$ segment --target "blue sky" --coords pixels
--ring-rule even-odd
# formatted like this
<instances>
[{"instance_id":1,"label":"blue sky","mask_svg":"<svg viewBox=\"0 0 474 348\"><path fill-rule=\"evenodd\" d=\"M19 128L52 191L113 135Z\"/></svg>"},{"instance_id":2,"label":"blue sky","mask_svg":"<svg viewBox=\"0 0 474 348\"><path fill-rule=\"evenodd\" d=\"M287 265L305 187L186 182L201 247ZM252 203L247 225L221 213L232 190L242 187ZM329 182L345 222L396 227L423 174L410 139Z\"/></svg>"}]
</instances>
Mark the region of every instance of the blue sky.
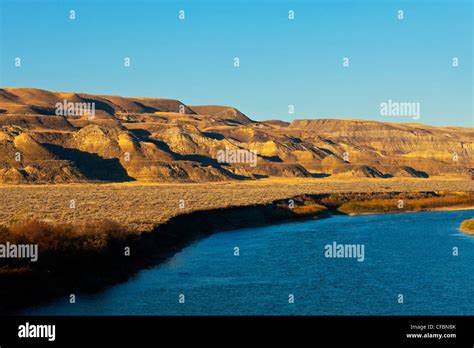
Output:
<instances>
[{"instance_id":1,"label":"blue sky","mask_svg":"<svg viewBox=\"0 0 474 348\"><path fill-rule=\"evenodd\" d=\"M1 64L0 87L33 87L54 90L130 96L146 96L178 99L188 105L214 104L235 106L253 119L336 118L358 118L392 122L413 122L410 117L380 116L380 104L389 100L420 103L421 117L417 122L434 125L473 126L473 5L471 0L392 0L327 1L309 0L225 0L177 0L135 1L1 0ZM124 57L131 57L131 67L123 67ZM22 68L14 67L15 57L21 57ZM233 67L233 57L240 57L240 68ZM452 68L452 57L459 57L459 67ZM288 20L288 10L295 10L295 20ZM397 10L404 10L404 20L397 20ZM69 20L70 9L76 10L76 20ZM178 11L185 10L185 21L179 20ZM349 67L342 67L343 57L349 57ZM287 112L290 103L295 109L294 115Z\"/></svg>"}]
</instances>

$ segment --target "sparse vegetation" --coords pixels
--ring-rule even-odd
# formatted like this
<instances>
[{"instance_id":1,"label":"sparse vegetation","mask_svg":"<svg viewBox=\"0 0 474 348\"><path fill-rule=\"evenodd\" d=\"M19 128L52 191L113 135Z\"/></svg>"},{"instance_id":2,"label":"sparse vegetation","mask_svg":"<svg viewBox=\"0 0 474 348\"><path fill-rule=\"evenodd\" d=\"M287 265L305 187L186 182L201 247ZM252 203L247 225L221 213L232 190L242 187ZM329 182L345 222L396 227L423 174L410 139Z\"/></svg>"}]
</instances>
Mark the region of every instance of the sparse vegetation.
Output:
<instances>
[{"instance_id":1,"label":"sparse vegetation","mask_svg":"<svg viewBox=\"0 0 474 348\"><path fill-rule=\"evenodd\" d=\"M4 272L10 272L15 269L46 269L57 268L57 263L75 259L79 262L83 262L93 254L99 255L107 252L107 250L113 246L122 245L135 233L125 231L119 224L109 220L95 221L77 225L67 224L53 224L42 221L29 219L24 221L18 221L8 227L0 226L0 240L2 243L7 241L13 244L34 244L38 245L41 255L37 262L29 262L29 260L13 258L0 259L0 269Z\"/></svg>"},{"instance_id":2,"label":"sparse vegetation","mask_svg":"<svg viewBox=\"0 0 474 348\"><path fill-rule=\"evenodd\" d=\"M387 193L394 192L419 192L474 191L474 181L459 180L379 179L357 179L335 181L330 178L307 179L284 178L280 179L263 179L256 181L239 181L212 183L180 184L131 183L115 184L80 184L68 185L0 186L0 225L10 226L14 221L33 219L54 223L79 225L95 220L109 220L116 221L128 231L149 231L156 225L163 223L173 216L198 210L206 210L232 206L262 204L303 194L360 193L360 200L369 200L371 192L386 192L386 196L379 199L394 199ZM320 203L332 210L337 208L341 203L341 196L326 196ZM72 198L76 201L76 209L70 209L68 203ZM179 206L180 199L184 201L184 207ZM346 201L354 198L348 197Z\"/></svg>"},{"instance_id":3,"label":"sparse vegetation","mask_svg":"<svg viewBox=\"0 0 474 348\"><path fill-rule=\"evenodd\" d=\"M328 209L324 206L317 204L304 204L306 205L296 206L292 210L295 215L302 216L316 216L323 215L328 213Z\"/></svg>"},{"instance_id":4,"label":"sparse vegetation","mask_svg":"<svg viewBox=\"0 0 474 348\"><path fill-rule=\"evenodd\" d=\"M469 234L474 234L474 218L472 219L465 220L461 223L460 228L463 232L465 232Z\"/></svg>"},{"instance_id":5,"label":"sparse vegetation","mask_svg":"<svg viewBox=\"0 0 474 348\"><path fill-rule=\"evenodd\" d=\"M408 211L413 212L439 208L456 207L468 207L473 205L474 201L472 194L450 194L446 196L435 196L427 198L411 199L410 198L404 199L399 198L366 200L362 201L356 200L350 201L343 204L337 209L340 212L347 214L373 213L394 212L404 212Z\"/></svg>"}]
</instances>

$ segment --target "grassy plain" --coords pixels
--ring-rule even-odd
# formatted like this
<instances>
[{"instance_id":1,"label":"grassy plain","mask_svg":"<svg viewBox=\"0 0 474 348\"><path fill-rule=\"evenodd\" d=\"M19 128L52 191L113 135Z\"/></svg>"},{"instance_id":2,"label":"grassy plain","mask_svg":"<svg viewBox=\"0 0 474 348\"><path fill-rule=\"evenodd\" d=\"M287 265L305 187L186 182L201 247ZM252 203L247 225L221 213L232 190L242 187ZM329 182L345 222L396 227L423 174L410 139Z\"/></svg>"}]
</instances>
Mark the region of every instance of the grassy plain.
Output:
<instances>
[{"instance_id":1,"label":"grassy plain","mask_svg":"<svg viewBox=\"0 0 474 348\"><path fill-rule=\"evenodd\" d=\"M105 220L115 221L128 231L147 231L177 215L194 211L240 206L263 204L304 194L397 192L474 192L474 181L438 178L422 179L352 179L348 180L320 179L275 178L250 181L233 181L206 183L189 183L185 184L173 183L148 183L74 184L0 186L0 225L8 226L15 222L33 219L54 223L80 224L98 222Z\"/></svg>"}]
</instances>

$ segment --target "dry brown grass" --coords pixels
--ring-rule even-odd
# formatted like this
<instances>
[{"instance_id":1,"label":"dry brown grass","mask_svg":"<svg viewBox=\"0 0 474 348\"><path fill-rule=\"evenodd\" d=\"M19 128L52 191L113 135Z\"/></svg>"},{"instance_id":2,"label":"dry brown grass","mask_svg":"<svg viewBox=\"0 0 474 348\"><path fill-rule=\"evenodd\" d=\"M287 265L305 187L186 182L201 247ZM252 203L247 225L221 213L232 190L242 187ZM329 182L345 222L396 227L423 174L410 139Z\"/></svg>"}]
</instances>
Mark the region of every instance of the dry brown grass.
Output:
<instances>
[{"instance_id":1,"label":"dry brown grass","mask_svg":"<svg viewBox=\"0 0 474 348\"><path fill-rule=\"evenodd\" d=\"M472 219L464 220L461 224L460 229L465 232L469 234L474 234L474 218Z\"/></svg>"},{"instance_id":2,"label":"dry brown grass","mask_svg":"<svg viewBox=\"0 0 474 348\"><path fill-rule=\"evenodd\" d=\"M376 199L365 201L351 201L343 204L336 210L347 214L370 213L384 212L405 211L420 211L445 207L469 207L474 204L472 195L466 194L449 194L449 195L441 197L414 199L402 199L403 204L399 207L399 199Z\"/></svg>"},{"instance_id":3,"label":"dry brown grass","mask_svg":"<svg viewBox=\"0 0 474 348\"><path fill-rule=\"evenodd\" d=\"M35 268L40 267L49 269L63 266L56 263L68 260L75 260L78 262L91 256L103 254L110 250L112 246L125 244L130 238L132 234L124 229L118 224L114 222L106 220L75 225L59 223L53 224L42 221L34 220L17 221L8 227L0 226L0 242L8 241L13 244L36 244L41 252L41 260L37 263L30 263L24 259L8 258L0 260L0 273L24 272L31 268Z\"/></svg>"},{"instance_id":4,"label":"dry brown grass","mask_svg":"<svg viewBox=\"0 0 474 348\"><path fill-rule=\"evenodd\" d=\"M293 213L299 216L313 216L325 214L328 212L328 209L324 206L317 204L307 204L305 205L297 206L292 209Z\"/></svg>"},{"instance_id":5,"label":"dry brown grass","mask_svg":"<svg viewBox=\"0 0 474 348\"><path fill-rule=\"evenodd\" d=\"M59 223L55 224L31 219L17 222L8 227L0 227L0 240L3 241L7 240L11 243L19 244L23 243L32 244L37 244L39 248L45 252L63 249L72 250L78 248L100 251L112 240L125 240L129 233L122 228L118 223L107 220L85 223L76 225Z\"/></svg>"},{"instance_id":6,"label":"dry brown grass","mask_svg":"<svg viewBox=\"0 0 474 348\"><path fill-rule=\"evenodd\" d=\"M176 215L187 212L225 207L268 203L274 200L283 199L303 194L358 192L404 192L437 191L451 192L462 191L474 191L474 181L423 179L370 179L334 181L329 178L321 179L266 179L255 181L240 181L192 184L155 184L149 183L44 185L0 186L0 224L6 225L23 220L36 219L54 223L79 224L107 219L117 222L126 229L132 231L146 231ZM69 209L69 203L72 198L76 201L76 209ZM184 208L180 208L180 200L184 200Z\"/></svg>"}]
</instances>

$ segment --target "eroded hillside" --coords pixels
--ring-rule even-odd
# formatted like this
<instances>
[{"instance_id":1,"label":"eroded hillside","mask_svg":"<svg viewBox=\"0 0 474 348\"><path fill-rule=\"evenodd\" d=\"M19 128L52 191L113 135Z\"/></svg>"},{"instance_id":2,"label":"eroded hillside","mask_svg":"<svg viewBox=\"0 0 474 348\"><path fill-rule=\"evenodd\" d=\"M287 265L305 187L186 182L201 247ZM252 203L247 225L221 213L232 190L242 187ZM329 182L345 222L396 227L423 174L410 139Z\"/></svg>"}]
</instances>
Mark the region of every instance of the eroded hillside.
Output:
<instances>
[{"instance_id":1,"label":"eroded hillside","mask_svg":"<svg viewBox=\"0 0 474 348\"><path fill-rule=\"evenodd\" d=\"M474 165L474 132L473 128L434 127L417 124L396 124L371 121L319 119L309 120L296 120L290 123L278 121L254 121L233 107L219 106L188 106L177 100L152 98L124 97L57 92L26 88L0 88L0 183L57 183L99 181L162 181L197 182L252 179L267 177L378 177L382 178L447 176L468 178ZM94 115L58 112L58 105L67 103L78 105L94 105ZM255 153L256 158L227 156L234 151L244 154ZM228 155L222 160L224 151Z\"/></svg>"}]
</instances>

